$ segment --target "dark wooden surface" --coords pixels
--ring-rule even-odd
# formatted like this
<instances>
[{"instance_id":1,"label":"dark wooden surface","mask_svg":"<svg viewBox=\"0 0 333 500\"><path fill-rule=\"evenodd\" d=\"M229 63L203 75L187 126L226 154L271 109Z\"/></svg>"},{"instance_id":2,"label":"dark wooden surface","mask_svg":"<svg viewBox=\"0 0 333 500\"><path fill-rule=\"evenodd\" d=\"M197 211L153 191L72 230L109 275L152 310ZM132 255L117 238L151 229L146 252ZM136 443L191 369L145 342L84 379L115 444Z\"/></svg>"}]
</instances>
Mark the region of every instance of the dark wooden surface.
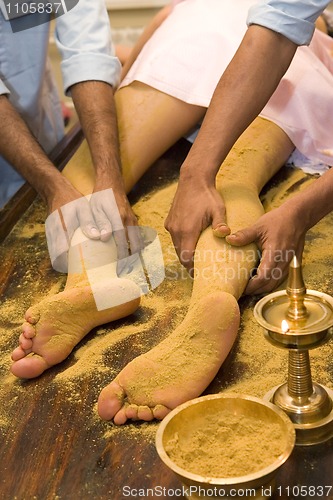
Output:
<instances>
[{"instance_id":1,"label":"dark wooden surface","mask_svg":"<svg viewBox=\"0 0 333 500\"><path fill-rule=\"evenodd\" d=\"M120 500L126 498L184 498L179 492L180 482L160 461L154 448L154 435L157 428L157 423L130 424L118 429L112 423L102 422L96 414L96 400L101 389L110 379L110 373L103 371L81 373L76 377L65 379L65 383L57 382L58 377L75 367L76 353L88 346L96 334L102 339L105 332L114 332L134 326L142 327L136 335L120 338L115 349L110 348L103 360L116 373L132 358L156 344L163 335L167 324L173 321L173 309L166 314L163 321L157 321L154 328L147 331L145 323L151 311L144 309L125 319L91 332L68 359L36 380L20 381L9 374L10 352L16 345L23 314L26 308L63 284L65 278L58 275L51 269L46 249L43 227L45 208L37 199L0 246L0 318L1 338L0 373L1 377L0 444L0 500L100 500ZM333 450L332 441L313 447L297 447L277 478L278 489L273 496L273 500L291 498L333 498L333 491L324 490L324 494L314 493L310 486L333 486ZM179 165L189 146L182 142L161 159L131 196L133 202L143 196L148 196L152 185L162 187L167 174L168 181L177 178ZM241 365L233 362L237 354L233 353L206 392L216 392L238 380ZM321 283L326 279L324 292L333 293L331 278L332 261L327 261ZM243 312L253 307L253 299L241 299L241 307ZM332 363L327 367L329 381L333 382ZM34 230L27 237L27 227ZM332 242L333 231L326 244ZM297 486L304 486L303 490L296 490ZM272 182L279 183L279 177Z\"/></svg>"}]
</instances>

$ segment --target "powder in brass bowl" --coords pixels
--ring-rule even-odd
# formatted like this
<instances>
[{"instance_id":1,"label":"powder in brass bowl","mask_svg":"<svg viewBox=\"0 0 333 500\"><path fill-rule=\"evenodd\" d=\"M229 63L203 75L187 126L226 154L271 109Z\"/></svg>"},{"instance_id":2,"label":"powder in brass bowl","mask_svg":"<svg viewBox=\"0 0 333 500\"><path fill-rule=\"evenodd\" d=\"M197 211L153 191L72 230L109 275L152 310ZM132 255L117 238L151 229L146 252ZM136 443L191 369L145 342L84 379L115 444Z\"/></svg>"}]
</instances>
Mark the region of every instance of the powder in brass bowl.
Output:
<instances>
[{"instance_id":1,"label":"powder in brass bowl","mask_svg":"<svg viewBox=\"0 0 333 500\"><path fill-rule=\"evenodd\" d=\"M284 451L286 444L286 438L283 433L283 429L279 423L250 415L239 415L228 409L216 412L212 409L204 416L204 422L194 422L185 434L175 431L165 444L165 450L172 461L180 467L190 472L204 476L217 477L232 477L241 476L253 473L268 466L277 459Z\"/></svg>"},{"instance_id":2,"label":"powder in brass bowl","mask_svg":"<svg viewBox=\"0 0 333 500\"><path fill-rule=\"evenodd\" d=\"M237 486L254 487L259 494L263 485L273 484L277 471L289 457L295 444L295 430L293 424L284 412L272 404L253 397L234 394L215 394L194 399L183 404L176 408L163 420L158 429L156 437L156 448L161 459L181 480L185 486L194 485L206 488L223 485L226 491Z\"/></svg>"}]
</instances>

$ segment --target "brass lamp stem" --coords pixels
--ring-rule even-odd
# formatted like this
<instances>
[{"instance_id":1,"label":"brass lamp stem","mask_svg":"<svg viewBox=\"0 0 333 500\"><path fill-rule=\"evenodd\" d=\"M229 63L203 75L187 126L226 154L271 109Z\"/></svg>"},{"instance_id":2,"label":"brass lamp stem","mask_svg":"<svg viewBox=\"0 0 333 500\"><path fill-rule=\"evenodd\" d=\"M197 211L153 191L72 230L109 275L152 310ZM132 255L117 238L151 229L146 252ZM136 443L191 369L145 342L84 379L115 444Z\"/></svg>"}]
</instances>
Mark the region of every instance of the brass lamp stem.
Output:
<instances>
[{"instance_id":1,"label":"brass lamp stem","mask_svg":"<svg viewBox=\"0 0 333 500\"><path fill-rule=\"evenodd\" d=\"M300 403L300 405L304 404L313 393L313 388L311 372L309 353L308 351L293 350L289 350L288 384L288 393L292 398Z\"/></svg>"}]
</instances>

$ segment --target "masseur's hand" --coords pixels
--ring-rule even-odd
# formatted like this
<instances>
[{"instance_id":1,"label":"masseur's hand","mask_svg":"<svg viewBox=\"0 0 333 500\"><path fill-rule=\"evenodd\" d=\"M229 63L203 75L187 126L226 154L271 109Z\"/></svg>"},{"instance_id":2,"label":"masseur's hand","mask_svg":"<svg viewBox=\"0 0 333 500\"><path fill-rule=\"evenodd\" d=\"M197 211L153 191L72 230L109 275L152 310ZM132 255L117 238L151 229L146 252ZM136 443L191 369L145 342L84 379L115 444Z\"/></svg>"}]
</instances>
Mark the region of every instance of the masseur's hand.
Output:
<instances>
[{"instance_id":1,"label":"masseur's hand","mask_svg":"<svg viewBox=\"0 0 333 500\"><path fill-rule=\"evenodd\" d=\"M141 235L137 225L137 219L133 213L125 194L115 194L112 188L94 192L89 200L76 190L66 179L62 184L62 189L57 189L48 201L51 212L45 223L47 242L52 265L55 270L62 272L67 272L68 251L72 237L76 229L80 226L84 235L91 239L106 241L113 235L117 246L117 260L123 264L119 267L124 267L125 260L129 253L137 253L142 247Z\"/></svg>"},{"instance_id":2,"label":"masseur's hand","mask_svg":"<svg viewBox=\"0 0 333 500\"><path fill-rule=\"evenodd\" d=\"M107 241L113 234L117 248L118 261L122 261L130 254L138 253L143 247L142 237L139 229L137 219L130 205L126 195L121 189L117 191L111 188L97 191L92 194L90 201L90 206L100 234L101 241Z\"/></svg>"},{"instance_id":3,"label":"masseur's hand","mask_svg":"<svg viewBox=\"0 0 333 500\"><path fill-rule=\"evenodd\" d=\"M176 252L180 261L191 274L193 269L194 252L201 232L211 224L216 236L224 237L231 232L226 224L225 215L225 208L223 200L213 184L209 185L198 177L182 176L181 174L176 193L170 210L165 223L165 228L170 232Z\"/></svg>"},{"instance_id":4,"label":"masseur's hand","mask_svg":"<svg viewBox=\"0 0 333 500\"><path fill-rule=\"evenodd\" d=\"M59 176L58 181L52 186L52 190L46 200L48 207L48 211L49 215L60 210L63 221L63 225L65 225L69 240L70 240L75 230L80 227L85 235L92 239L100 239L100 233L97 226L89 203L85 197L63 176Z\"/></svg>"},{"instance_id":5,"label":"masseur's hand","mask_svg":"<svg viewBox=\"0 0 333 500\"><path fill-rule=\"evenodd\" d=\"M51 261L53 268L60 272L67 272L67 261L70 242L75 231L80 226L83 232L89 239L100 239L100 232L94 218L91 208L87 199L78 191L63 176L59 178L59 183L52 185L52 191L47 198L49 213L45 223L45 228L48 248Z\"/></svg>"},{"instance_id":6,"label":"masseur's hand","mask_svg":"<svg viewBox=\"0 0 333 500\"><path fill-rule=\"evenodd\" d=\"M262 253L261 260L257 270L257 274L251 278L245 291L246 294L261 294L270 292L282 283L288 274L289 264L295 254L300 262L301 260L305 238L306 230L301 221L296 219L293 214L287 207L286 204L265 214L259 218L257 222L251 226L238 231L226 237L228 243L235 246L242 246L255 242Z\"/></svg>"}]
</instances>

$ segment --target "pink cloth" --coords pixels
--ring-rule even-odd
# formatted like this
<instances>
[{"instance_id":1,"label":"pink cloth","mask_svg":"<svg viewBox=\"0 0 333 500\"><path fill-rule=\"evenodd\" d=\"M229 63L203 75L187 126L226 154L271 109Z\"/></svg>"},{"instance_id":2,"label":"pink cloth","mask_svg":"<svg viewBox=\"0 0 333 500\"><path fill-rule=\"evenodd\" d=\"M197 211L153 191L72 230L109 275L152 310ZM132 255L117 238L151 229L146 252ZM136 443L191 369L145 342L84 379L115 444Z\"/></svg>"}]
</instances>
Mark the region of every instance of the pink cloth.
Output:
<instances>
[{"instance_id":1,"label":"pink cloth","mask_svg":"<svg viewBox=\"0 0 333 500\"><path fill-rule=\"evenodd\" d=\"M309 158L318 160L333 166L333 160L333 39L317 30L309 47L299 47L296 55L285 76L281 81L276 91L260 115L279 125L287 134L300 152Z\"/></svg>"},{"instance_id":2,"label":"pink cloth","mask_svg":"<svg viewBox=\"0 0 333 500\"><path fill-rule=\"evenodd\" d=\"M222 74L236 51L247 28L246 24L247 12L255 0L174 0L174 7L170 15L149 40L122 83L121 87L137 80L188 103L208 107L215 88ZM323 33L316 31L310 46L299 48L289 69L269 102L262 112L262 116L276 123L286 132L300 152L309 158L333 165L333 40Z\"/></svg>"}]
</instances>

